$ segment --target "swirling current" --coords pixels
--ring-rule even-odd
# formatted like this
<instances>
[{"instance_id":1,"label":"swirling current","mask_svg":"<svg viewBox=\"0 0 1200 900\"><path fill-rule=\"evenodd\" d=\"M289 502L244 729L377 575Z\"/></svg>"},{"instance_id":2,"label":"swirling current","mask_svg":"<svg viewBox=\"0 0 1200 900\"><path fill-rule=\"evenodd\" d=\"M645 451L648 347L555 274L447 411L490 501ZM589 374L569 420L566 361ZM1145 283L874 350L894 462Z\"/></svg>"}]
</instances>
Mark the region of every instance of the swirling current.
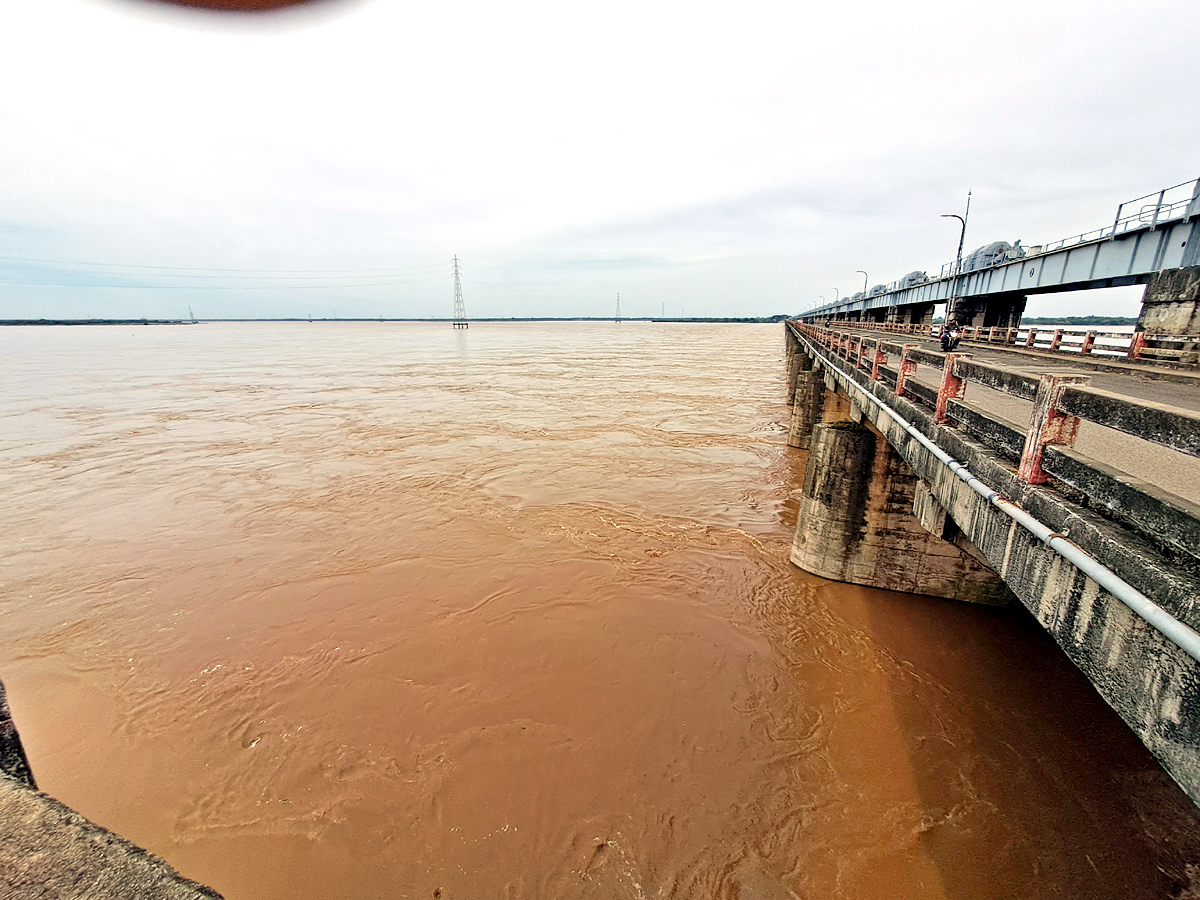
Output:
<instances>
[{"instance_id":1,"label":"swirling current","mask_svg":"<svg viewBox=\"0 0 1200 900\"><path fill-rule=\"evenodd\" d=\"M477 323L464 332L439 323L296 323L0 328L0 485L5 523L0 559L0 669L40 787L235 900L365 897L400 898L1121 898L1200 896L1197 812L1035 623L1021 611L980 608L826 582L787 563L806 458L787 446L781 326L645 323Z\"/></svg>"}]
</instances>

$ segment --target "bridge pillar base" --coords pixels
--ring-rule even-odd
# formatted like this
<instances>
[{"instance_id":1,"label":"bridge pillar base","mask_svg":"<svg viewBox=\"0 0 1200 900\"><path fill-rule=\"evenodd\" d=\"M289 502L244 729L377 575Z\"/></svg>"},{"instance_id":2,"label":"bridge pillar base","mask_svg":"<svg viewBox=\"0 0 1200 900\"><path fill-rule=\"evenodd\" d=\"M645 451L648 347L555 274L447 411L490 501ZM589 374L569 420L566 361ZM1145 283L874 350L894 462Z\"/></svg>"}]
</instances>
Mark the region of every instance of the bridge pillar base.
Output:
<instances>
[{"instance_id":1,"label":"bridge pillar base","mask_svg":"<svg viewBox=\"0 0 1200 900\"><path fill-rule=\"evenodd\" d=\"M926 503L921 508L932 527L939 521L943 534L931 534L913 512L918 480L888 442L872 428L850 422L819 423L813 428L808 464L791 556L792 563L807 571L833 580L898 591L994 605L1008 603L1013 595L997 574L954 543L944 539L946 518Z\"/></svg>"},{"instance_id":2,"label":"bridge pillar base","mask_svg":"<svg viewBox=\"0 0 1200 900\"><path fill-rule=\"evenodd\" d=\"M1018 327L1026 305L1027 297L1022 293L998 293L982 299L960 298L955 305L954 317L963 327L994 327L1001 328Z\"/></svg>"},{"instance_id":3,"label":"bridge pillar base","mask_svg":"<svg viewBox=\"0 0 1200 900\"><path fill-rule=\"evenodd\" d=\"M1147 332L1174 335L1192 335L1200 333L1200 267L1194 266L1159 271L1152 275L1144 293L1143 304L1138 321L1138 328Z\"/></svg>"},{"instance_id":4,"label":"bridge pillar base","mask_svg":"<svg viewBox=\"0 0 1200 900\"><path fill-rule=\"evenodd\" d=\"M815 424L821 420L824 408L825 389L824 378L820 373L813 371L800 371L794 380L794 396L791 420L788 435L787 446L806 450L810 446L812 430Z\"/></svg>"}]
</instances>

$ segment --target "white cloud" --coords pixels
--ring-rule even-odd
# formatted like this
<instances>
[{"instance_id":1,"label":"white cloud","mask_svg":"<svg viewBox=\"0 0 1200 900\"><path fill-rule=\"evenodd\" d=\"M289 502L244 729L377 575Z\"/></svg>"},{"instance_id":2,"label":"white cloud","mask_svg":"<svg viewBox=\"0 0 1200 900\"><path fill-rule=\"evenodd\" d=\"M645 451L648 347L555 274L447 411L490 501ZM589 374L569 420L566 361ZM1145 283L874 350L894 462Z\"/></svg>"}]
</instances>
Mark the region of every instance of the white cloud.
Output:
<instances>
[{"instance_id":1,"label":"white cloud","mask_svg":"<svg viewBox=\"0 0 1200 900\"><path fill-rule=\"evenodd\" d=\"M859 267L884 282L917 268L934 269L953 255L957 233L939 214L960 210L968 188L975 190L968 244L1019 237L1031 244L1095 227L1124 199L1194 176L1199 124L1182 99L1200 67L1190 44L1200 13L1177 3L1076 3L994 6L940 3L740 4L617 2L594 8L555 3L398 4L381 0L319 4L313 12L251 17L215 16L120 0L42 0L3 8L0 78L0 234L13 255L133 264L302 269L422 268L422 280L387 287L296 291L46 289L0 285L0 314L176 314L186 302L210 314L302 314L318 302L348 314L445 314L449 308L448 257L464 257L468 308L474 315L607 314L618 289L628 315L655 313L664 303L728 315L796 310L822 294L858 290Z\"/></svg>"}]
</instances>

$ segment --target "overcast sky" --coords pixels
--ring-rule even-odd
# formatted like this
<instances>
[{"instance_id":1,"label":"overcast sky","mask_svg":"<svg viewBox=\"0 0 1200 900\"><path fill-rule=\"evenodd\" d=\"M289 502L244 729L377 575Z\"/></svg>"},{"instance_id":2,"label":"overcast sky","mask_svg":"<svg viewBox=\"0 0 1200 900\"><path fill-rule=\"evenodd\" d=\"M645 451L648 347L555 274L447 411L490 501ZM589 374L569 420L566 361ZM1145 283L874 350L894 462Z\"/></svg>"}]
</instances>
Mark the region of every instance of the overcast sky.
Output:
<instances>
[{"instance_id":1,"label":"overcast sky","mask_svg":"<svg viewBox=\"0 0 1200 900\"><path fill-rule=\"evenodd\" d=\"M938 214L962 212L968 189L973 192L966 251L995 239L1039 244L1106 225L1120 202L1199 176L1200 3L1145 0L979 4L956 2L678 2L609 0L605 3L333 0L306 11L245 16L196 12L132 0L0 0L0 317L178 317L273 316L450 316L452 308L451 256L459 255L469 316L611 315L618 292L624 315L772 315L863 289L862 268L873 285L921 268L933 272L955 255L959 224ZM1068 314L1135 313L1137 290L1115 296L1071 295L1055 309ZM1048 303L1034 300L1028 314L1044 314Z\"/></svg>"}]
</instances>

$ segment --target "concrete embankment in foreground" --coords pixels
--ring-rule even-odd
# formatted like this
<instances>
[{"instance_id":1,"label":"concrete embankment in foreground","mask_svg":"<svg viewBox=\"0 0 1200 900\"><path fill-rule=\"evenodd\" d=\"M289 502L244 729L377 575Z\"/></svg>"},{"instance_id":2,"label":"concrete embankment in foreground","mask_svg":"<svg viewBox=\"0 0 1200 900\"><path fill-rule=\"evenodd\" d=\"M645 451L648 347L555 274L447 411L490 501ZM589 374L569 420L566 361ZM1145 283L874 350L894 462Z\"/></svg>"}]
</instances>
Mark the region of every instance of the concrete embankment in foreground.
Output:
<instances>
[{"instance_id":1,"label":"concrete embankment in foreground","mask_svg":"<svg viewBox=\"0 0 1200 900\"><path fill-rule=\"evenodd\" d=\"M15 900L38 898L68 900L220 900L221 894L181 876L165 861L85 818L37 789L31 769L10 714L4 689L0 682L0 897Z\"/></svg>"}]
</instances>

